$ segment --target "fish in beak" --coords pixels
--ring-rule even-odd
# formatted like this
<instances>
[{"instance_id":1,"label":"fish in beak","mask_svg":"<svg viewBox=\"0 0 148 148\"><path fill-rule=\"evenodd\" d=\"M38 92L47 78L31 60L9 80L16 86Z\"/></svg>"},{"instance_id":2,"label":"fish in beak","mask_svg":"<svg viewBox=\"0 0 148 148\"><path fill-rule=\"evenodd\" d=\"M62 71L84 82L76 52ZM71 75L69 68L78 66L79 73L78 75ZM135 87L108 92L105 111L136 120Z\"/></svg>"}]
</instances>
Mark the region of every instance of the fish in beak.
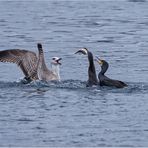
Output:
<instances>
[{"instance_id":1,"label":"fish in beak","mask_svg":"<svg viewBox=\"0 0 148 148\"><path fill-rule=\"evenodd\" d=\"M85 55L89 54L88 53L88 52L87 48L81 48L83 49L79 49L75 54L79 53Z\"/></svg>"}]
</instances>

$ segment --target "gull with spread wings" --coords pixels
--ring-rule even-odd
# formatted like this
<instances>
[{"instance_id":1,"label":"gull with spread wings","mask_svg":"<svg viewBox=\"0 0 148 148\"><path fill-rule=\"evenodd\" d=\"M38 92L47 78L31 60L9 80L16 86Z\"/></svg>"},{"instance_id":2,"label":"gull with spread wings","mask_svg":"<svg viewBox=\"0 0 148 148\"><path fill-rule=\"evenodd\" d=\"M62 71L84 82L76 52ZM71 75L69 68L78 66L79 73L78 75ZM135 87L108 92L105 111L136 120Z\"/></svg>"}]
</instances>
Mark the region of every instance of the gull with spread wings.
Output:
<instances>
[{"instance_id":1,"label":"gull with spread wings","mask_svg":"<svg viewBox=\"0 0 148 148\"><path fill-rule=\"evenodd\" d=\"M59 65L61 65L61 58L57 57L53 57L51 63L51 70L48 69L45 62L43 48L42 49L42 44L38 43L37 45L38 49L38 55L37 57L36 53L28 50L17 49L7 50L0 51L0 62L8 62L17 64L20 68L25 76L25 79L30 82L31 81L36 80L40 80L47 81L56 80L60 81L60 70Z\"/></svg>"}]
</instances>

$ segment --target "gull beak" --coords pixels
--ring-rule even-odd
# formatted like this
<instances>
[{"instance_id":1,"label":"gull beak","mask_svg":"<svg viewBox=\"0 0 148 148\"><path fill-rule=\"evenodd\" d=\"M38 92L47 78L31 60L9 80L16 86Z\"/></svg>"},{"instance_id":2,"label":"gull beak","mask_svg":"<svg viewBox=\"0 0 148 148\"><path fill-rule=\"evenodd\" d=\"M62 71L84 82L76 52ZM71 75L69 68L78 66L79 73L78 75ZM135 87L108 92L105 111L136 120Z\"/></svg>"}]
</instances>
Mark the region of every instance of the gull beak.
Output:
<instances>
[{"instance_id":1,"label":"gull beak","mask_svg":"<svg viewBox=\"0 0 148 148\"><path fill-rule=\"evenodd\" d=\"M88 52L86 48L81 48L83 49L79 49L75 54L79 53L80 54L87 55Z\"/></svg>"},{"instance_id":2,"label":"gull beak","mask_svg":"<svg viewBox=\"0 0 148 148\"><path fill-rule=\"evenodd\" d=\"M62 64L60 61L63 59L61 58L60 58L56 60L59 65L63 65Z\"/></svg>"},{"instance_id":3,"label":"gull beak","mask_svg":"<svg viewBox=\"0 0 148 148\"><path fill-rule=\"evenodd\" d=\"M61 62L59 62L63 59L58 57L53 57L52 60L52 64L57 65L61 65Z\"/></svg>"}]
</instances>

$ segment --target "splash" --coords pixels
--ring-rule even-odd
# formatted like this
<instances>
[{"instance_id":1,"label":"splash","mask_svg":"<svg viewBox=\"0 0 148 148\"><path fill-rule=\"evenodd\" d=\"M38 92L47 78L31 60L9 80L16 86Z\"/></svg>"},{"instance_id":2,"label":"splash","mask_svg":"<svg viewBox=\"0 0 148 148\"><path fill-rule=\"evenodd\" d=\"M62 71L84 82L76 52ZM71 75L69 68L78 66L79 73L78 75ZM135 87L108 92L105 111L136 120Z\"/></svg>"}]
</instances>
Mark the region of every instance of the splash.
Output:
<instances>
[{"instance_id":1,"label":"splash","mask_svg":"<svg viewBox=\"0 0 148 148\"><path fill-rule=\"evenodd\" d=\"M87 90L95 92L95 93L100 92L117 93L148 93L148 83L139 83L131 82L127 83L128 85L129 86L121 89L120 89L109 87L104 86L102 87L98 86L90 87L86 87L87 82L86 81L74 80L64 80L59 82L57 81L52 81L48 82L40 81L39 80L31 82L32 83L24 84L21 79L20 81L14 82L8 82L0 81L0 87L1 89L14 88L18 88L29 89L34 88L32 89L49 88L63 89L78 90L82 90L87 91Z\"/></svg>"}]
</instances>

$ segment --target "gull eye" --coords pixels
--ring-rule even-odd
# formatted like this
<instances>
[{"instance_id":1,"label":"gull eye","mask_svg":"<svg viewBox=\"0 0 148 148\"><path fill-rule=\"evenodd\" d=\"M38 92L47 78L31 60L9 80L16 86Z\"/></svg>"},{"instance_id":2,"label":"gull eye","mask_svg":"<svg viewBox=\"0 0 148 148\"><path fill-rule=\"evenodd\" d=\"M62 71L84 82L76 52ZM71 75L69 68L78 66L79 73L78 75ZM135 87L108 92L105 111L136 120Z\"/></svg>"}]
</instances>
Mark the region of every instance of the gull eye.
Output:
<instances>
[{"instance_id":1,"label":"gull eye","mask_svg":"<svg viewBox=\"0 0 148 148\"><path fill-rule=\"evenodd\" d=\"M55 60L55 58L52 58L52 60Z\"/></svg>"}]
</instances>

